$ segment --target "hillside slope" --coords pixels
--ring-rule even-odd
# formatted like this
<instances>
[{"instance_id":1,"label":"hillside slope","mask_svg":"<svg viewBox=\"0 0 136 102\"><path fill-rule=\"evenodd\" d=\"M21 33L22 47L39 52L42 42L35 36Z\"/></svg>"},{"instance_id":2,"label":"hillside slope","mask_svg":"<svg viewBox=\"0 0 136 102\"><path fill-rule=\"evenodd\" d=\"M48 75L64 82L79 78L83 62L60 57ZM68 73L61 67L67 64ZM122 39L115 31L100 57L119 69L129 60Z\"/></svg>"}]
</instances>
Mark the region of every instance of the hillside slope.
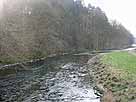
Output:
<instances>
[{"instance_id":1,"label":"hillside slope","mask_svg":"<svg viewBox=\"0 0 136 102\"><path fill-rule=\"evenodd\" d=\"M133 43L132 39L132 35L122 25L115 22L114 21L111 25L108 20L105 14L100 8L89 5L88 7L84 7L80 0L76 1L72 0L13 0L15 1L10 0L6 0L1 11L0 24L0 60L3 64L3 62L10 63L18 61L22 61L28 59L43 57L44 56L55 53L69 52L77 50L79 51L84 50L91 50L108 49L112 49L125 48Z\"/></svg>"}]
</instances>

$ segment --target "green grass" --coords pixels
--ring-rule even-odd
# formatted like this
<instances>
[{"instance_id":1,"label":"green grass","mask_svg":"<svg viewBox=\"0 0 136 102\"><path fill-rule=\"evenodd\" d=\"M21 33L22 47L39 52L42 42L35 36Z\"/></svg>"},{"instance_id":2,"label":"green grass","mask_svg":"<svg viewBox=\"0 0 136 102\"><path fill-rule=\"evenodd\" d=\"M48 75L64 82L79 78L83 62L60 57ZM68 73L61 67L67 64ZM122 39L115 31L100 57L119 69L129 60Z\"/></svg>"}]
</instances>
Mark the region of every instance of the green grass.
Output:
<instances>
[{"instance_id":1,"label":"green grass","mask_svg":"<svg viewBox=\"0 0 136 102\"><path fill-rule=\"evenodd\" d=\"M121 52L112 52L103 56L102 58L102 62L105 64L111 65L112 67L113 68L118 70L118 69L122 71L123 74L124 72L124 76L122 77L132 79L132 78L136 78L136 56L127 52L123 51L119 51Z\"/></svg>"}]
</instances>

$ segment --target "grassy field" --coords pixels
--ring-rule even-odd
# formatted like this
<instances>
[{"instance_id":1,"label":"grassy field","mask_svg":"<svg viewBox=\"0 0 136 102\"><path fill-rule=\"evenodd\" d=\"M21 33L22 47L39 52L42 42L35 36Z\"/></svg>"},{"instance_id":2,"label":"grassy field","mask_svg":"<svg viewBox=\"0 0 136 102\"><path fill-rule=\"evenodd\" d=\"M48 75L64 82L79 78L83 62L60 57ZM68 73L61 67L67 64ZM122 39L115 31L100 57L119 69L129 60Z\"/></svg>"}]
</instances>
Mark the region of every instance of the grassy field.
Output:
<instances>
[{"instance_id":1,"label":"grassy field","mask_svg":"<svg viewBox=\"0 0 136 102\"><path fill-rule=\"evenodd\" d=\"M122 75L121 76L122 78L129 79L134 79L135 81L136 77L136 56L127 52L123 51L119 52L112 52L107 54L102 57L102 59L101 59L104 64L110 65L112 69L118 72L119 71L120 71Z\"/></svg>"}]
</instances>

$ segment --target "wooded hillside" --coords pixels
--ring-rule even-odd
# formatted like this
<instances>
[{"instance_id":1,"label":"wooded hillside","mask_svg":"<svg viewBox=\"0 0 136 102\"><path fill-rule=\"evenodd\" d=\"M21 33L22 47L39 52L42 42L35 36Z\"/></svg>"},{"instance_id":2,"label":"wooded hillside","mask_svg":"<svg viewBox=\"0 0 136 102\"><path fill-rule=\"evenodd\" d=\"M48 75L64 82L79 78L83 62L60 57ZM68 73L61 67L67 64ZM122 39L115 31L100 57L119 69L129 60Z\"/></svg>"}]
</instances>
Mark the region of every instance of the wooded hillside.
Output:
<instances>
[{"instance_id":1,"label":"wooded hillside","mask_svg":"<svg viewBox=\"0 0 136 102\"><path fill-rule=\"evenodd\" d=\"M91 50L112 49L125 48L133 43L132 36L129 31L120 24L118 24L115 22L109 23L108 19L104 12L98 7L94 7L90 5L87 7L83 6L82 2L79 0L76 1L72 0L6 0L3 7L1 11L0 24L0 61L6 63L10 63L18 61L22 61L28 59L43 57L44 56L55 53L69 52L77 50L79 51L84 50Z\"/></svg>"}]
</instances>

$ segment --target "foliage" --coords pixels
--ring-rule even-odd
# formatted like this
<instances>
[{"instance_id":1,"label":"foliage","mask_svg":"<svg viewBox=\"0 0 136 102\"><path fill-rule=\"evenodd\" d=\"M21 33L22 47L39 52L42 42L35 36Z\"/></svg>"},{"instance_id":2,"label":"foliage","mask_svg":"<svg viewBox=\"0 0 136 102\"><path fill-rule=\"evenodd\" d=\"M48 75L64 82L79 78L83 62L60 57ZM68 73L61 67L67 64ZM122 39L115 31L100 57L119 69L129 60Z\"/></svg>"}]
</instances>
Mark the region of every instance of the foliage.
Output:
<instances>
[{"instance_id":1,"label":"foliage","mask_svg":"<svg viewBox=\"0 0 136 102\"><path fill-rule=\"evenodd\" d=\"M9 57L14 60L23 57L21 56L27 57L22 59L32 58L38 58L50 54L59 53L77 50L77 51L84 50L91 50L112 49L116 49L123 48L127 47L133 43L133 37L129 31L120 24L114 23L110 24L104 12L98 7L94 7L90 5L87 7L84 6L82 0L75 0L77 1L71 0L16 0L12 1L10 0L6 0L4 4L1 12L0 25L0 55L3 56Z\"/></svg>"}]
</instances>

